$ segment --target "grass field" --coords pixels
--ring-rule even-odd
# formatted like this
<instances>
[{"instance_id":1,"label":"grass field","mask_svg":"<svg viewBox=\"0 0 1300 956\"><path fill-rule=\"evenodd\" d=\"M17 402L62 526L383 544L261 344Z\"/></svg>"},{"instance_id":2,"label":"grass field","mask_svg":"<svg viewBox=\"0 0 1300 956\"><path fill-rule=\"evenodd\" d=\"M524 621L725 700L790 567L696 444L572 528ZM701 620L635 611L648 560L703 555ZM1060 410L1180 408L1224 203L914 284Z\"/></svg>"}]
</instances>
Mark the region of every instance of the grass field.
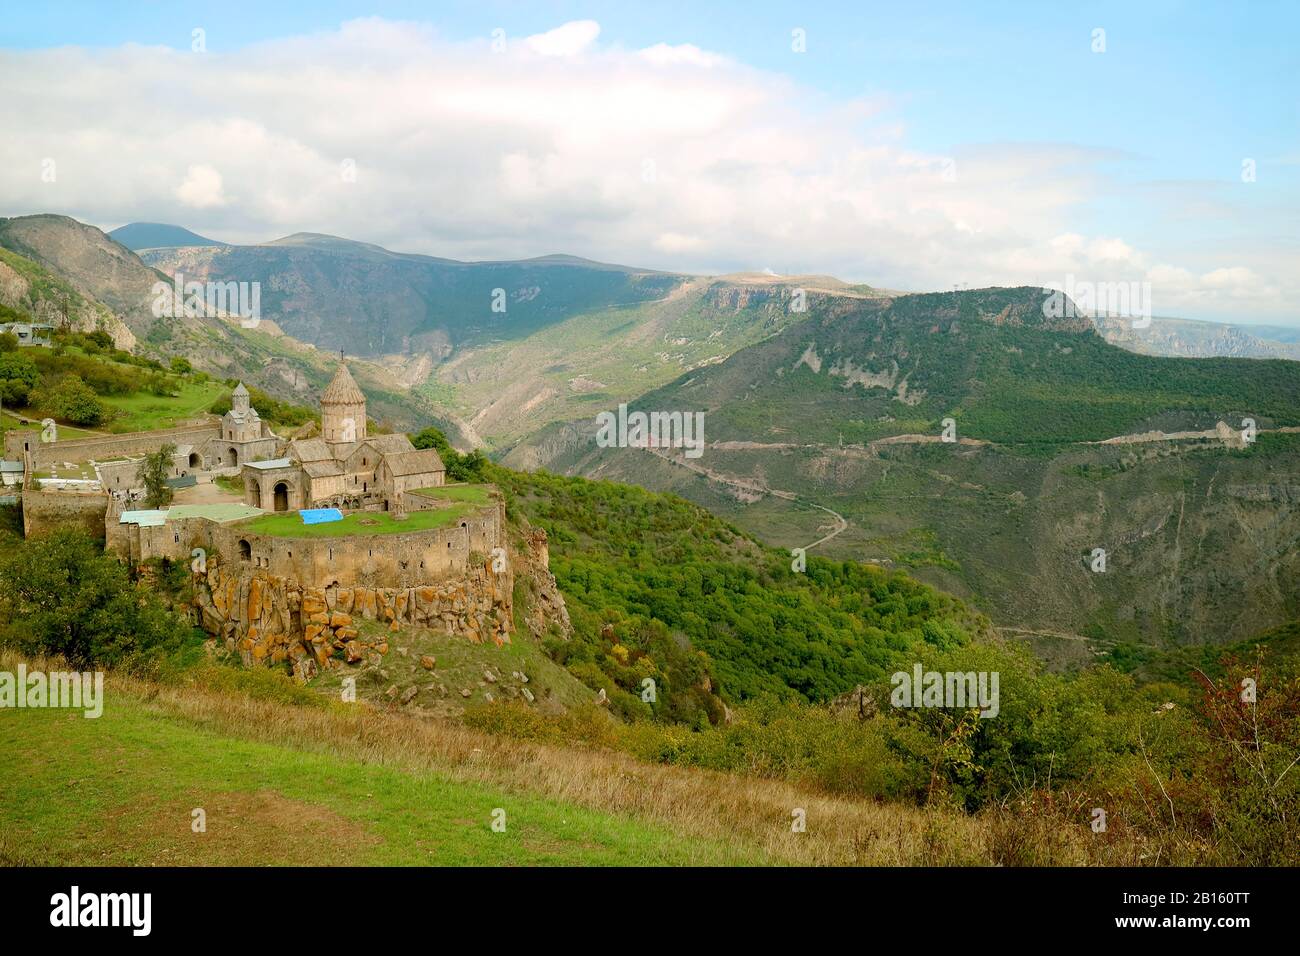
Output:
<instances>
[{"instance_id":1,"label":"grass field","mask_svg":"<svg viewBox=\"0 0 1300 956\"><path fill-rule=\"evenodd\" d=\"M450 484L441 486L419 489L410 493L436 498L475 504L487 504L491 499L492 485L486 484Z\"/></svg>"},{"instance_id":2,"label":"grass field","mask_svg":"<svg viewBox=\"0 0 1300 956\"><path fill-rule=\"evenodd\" d=\"M0 435L10 429L34 429L40 432L40 426L24 423L6 411L0 414ZM93 437L102 433L77 428L73 426L59 424L57 430L58 438L63 439L69 439ZM25 417L35 419L37 415L29 413Z\"/></svg>"},{"instance_id":3,"label":"grass field","mask_svg":"<svg viewBox=\"0 0 1300 956\"><path fill-rule=\"evenodd\" d=\"M788 784L638 762L619 753L543 746L483 734L451 723L342 703L294 704L311 692L275 689L268 672L227 674L218 687L201 677L187 684L156 684L109 674L102 718L54 709L0 710L0 864L153 865L437 864L512 865L933 864L990 862L988 822L949 813L830 798ZM194 833L191 824L195 808L206 813L206 832ZM807 832L792 832L794 810L806 812ZM499 812L504 811L505 832L492 829ZM4 655L9 670L18 660Z\"/></svg>"},{"instance_id":4,"label":"grass field","mask_svg":"<svg viewBox=\"0 0 1300 956\"><path fill-rule=\"evenodd\" d=\"M57 711L29 711L0 720L0 737L5 750L0 863L27 856L33 862L68 865L250 864L449 865L721 863L731 859L722 846L690 844L655 826L501 788L250 741L234 741L166 715L137 699L121 699L98 720L72 719ZM193 809L204 809L207 832L192 832ZM493 810L505 810L505 832L492 831Z\"/></svg>"},{"instance_id":5,"label":"grass field","mask_svg":"<svg viewBox=\"0 0 1300 956\"><path fill-rule=\"evenodd\" d=\"M101 401L112 409L116 417L103 426L103 431L88 430L61 423L58 427L58 436L62 439L82 438L108 433L125 433L169 428L203 415L211 404L228 391L228 387L218 382L197 383L189 381L181 381L176 396L160 396L145 392L122 396L114 395L100 395ZM0 432L9 428L34 426L23 425L6 413L0 417ZM38 421L50 416L42 409L29 407L22 410L23 416Z\"/></svg>"},{"instance_id":6,"label":"grass field","mask_svg":"<svg viewBox=\"0 0 1300 956\"><path fill-rule=\"evenodd\" d=\"M168 428L202 415L210 405L230 390L227 385L212 381L201 383L181 380L176 396L161 396L140 392L127 396L105 396L101 399L119 414L108 426L110 431L120 433Z\"/></svg>"},{"instance_id":7,"label":"grass field","mask_svg":"<svg viewBox=\"0 0 1300 956\"><path fill-rule=\"evenodd\" d=\"M339 537L406 533L427 530L446 526L475 509L466 503L447 508L409 513L403 521L397 521L389 512L355 512L344 516L343 520L312 525L304 525L298 512L283 512L264 515L244 522L239 527L251 533L294 538Z\"/></svg>"}]
</instances>

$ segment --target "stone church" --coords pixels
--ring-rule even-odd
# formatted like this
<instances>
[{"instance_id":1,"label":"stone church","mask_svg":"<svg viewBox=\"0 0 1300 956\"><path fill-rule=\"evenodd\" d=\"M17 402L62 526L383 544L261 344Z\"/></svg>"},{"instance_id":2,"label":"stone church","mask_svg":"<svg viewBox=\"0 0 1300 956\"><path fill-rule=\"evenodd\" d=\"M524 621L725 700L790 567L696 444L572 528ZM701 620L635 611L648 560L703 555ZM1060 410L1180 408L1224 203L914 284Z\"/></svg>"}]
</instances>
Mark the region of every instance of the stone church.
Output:
<instances>
[{"instance_id":1,"label":"stone church","mask_svg":"<svg viewBox=\"0 0 1300 956\"><path fill-rule=\"evenodd\" d=\"M321 398L322 414L321 437L290 440L275 459L256 461L241 456L246 503L272 512L320 507L404 512L407 492L445 484L445 469L436 449L416 450L405 433L367 436L366 398L342 362ZM249 407L246 390L240 400L241 386L235 394L243 419L233 419L235 406L223 421L223 433L239 434L239 421L254 421L258 413Z\"/></svg>"}]
</instances>

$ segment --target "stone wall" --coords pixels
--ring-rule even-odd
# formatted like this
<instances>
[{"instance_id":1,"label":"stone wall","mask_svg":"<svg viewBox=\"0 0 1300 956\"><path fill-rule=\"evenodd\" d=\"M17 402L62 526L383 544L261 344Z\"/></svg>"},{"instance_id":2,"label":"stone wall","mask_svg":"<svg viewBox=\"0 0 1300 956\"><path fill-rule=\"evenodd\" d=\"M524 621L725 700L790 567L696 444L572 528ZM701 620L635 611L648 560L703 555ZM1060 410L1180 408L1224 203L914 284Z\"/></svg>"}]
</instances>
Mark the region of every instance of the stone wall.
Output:
<instances>
[{"instance_id":1,"label":"stone wall","mask_svg":"<svg viewBox=\"0 0 1300 956\"><path fill-rule=\"evenodd\" d=\"M23 461L25 453L34 449L40 444L40 437L41 433L39 429L26 429L12 428L4 433L4 449L3 458L10 460Z\"/></svg>"},{"instance_id":2,"label":"stone wall","mask_svg":"<svg viewBox=\"0 0 1300 956\"><path fill-rule=\"evenodd\" d=\"M34 445L30 448L34 470L40 470L50 462L71 462L75 463L144 454L155 451L165 443L201 445L220 434L219 419L213 417L210 421L171 429L90 438L62 440Z\"/></svg>"},{"instance_id":3,"label":"stone wall","mask_svg":"<svg viewBox=\"0 0 1300 956\"><path fill-rule=\"evenodd\" d=\"M138 458L118 461L106 462L97 465L101 481L106 491L122 492L142 488L142 483L136 478L142 461ZM186 455L178 454L172 457L171 465L164 477L175 478L190 474L192 470Z\"/></svg>"},{"instance_id":4,"label":"stone wall","mask_svg":"<svg viewBox=\"0 0 1300 956\"><path fill-rule=\"evenodd\" d=\"M182 519L181 542L164 542L165 547L176 547L180 556L187 556L194 545L238 563L246 549L248 563L255 569L263 569L270 574L318 585L408 587L467 571L473 554L486 558L502 541L503 506L494 506L461 518L451 526L421 531L365 536L294 538L251 534L236 525L219 525L204 519Z\"/></svg>"},{"instance_id":5,"label":"stone wall","mask_svg":"<svg viewBox=\"0 0 1300 956\"><path fill-rule=\"evenodd\" d=\"M108 497L101 492L90 493L67 491L40 491L28 486L22 493L24 534L29 537L44 534L58 527L71 526L84 529L94 538L101 539L105 538L105 517L108 505Z\"/></svg>"}]
</instances>

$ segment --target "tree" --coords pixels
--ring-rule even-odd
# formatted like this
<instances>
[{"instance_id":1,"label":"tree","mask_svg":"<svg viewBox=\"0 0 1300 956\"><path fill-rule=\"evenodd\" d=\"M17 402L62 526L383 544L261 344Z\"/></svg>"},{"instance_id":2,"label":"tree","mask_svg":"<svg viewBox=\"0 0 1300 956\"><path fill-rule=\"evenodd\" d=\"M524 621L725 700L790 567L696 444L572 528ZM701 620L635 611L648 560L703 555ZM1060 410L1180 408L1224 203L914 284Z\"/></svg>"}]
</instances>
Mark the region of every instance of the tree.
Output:
<instances>
[{"instance_id":1,"label":"tree","mask_svg":"<svg viewBox=\"0 0 1300 956\"><path fill-rule=\"evenodd\" d=\"M146 490L146 502L149 508L157 509L170 502L173 496L173 490L167 483L167 475L176 451L176 445L168 443L162 446L158 451L145 455L137 470L137 479Z\"/></svg>"},{"instance_id":2,"label":"tree","mask_svg":"<svg viewBox=\"0 0 1300 956\"><path fill-rule=\"evenodd\" d=\"M120 664L179 647L191 630L182 620L166 609L156 596L133 585L127 570L115 557L104 553L84 531L65 529L0 550L0 635L15 641L26 654L60 654L75 666Z\"/></svg>"},{"instance_id":3,"label":"tree","mask_svg":"<svg viewBox=\"0 0 1300 956\"><path fill-rule=\"evenodd\" d=\"M76 425L95 425L104 421L109 415L108 407L101 401L95 391L77 375L70 374L63 377L45 396L45 403L54 415Z\"/></svg>"},{"instance_id":4,"label":"tree","mask_svg":"<svg viewBox=\"0 0 1300 956\"><path fill-rule=\"evenodd\" d=\"M0 352L0 401L10 405L21 405L27 402L30 391L36 388L40 381L39 371L28 356L20 352Z\"/></svg>"},{"instance_id":5,"label":"tree","mask_svg":"<svg viewBox=\"0 0 1300 956\"><path fill-rule=\"evenodd\" d=\"M18 338L13 332L4 332L0 334L0 353L6 353L15 351L19 346Z\"/></svg>"},{"instance_id":6,"label":"tree","mask_svg":"<svg viewBox=\"0 0 1300 956\"><path fill-rule=\"evenodd\" d=\"M193 371L193 366L188 360L177 355L170 360L170 370L174 373L182 375L188 374Z\"/></svg>"},{"instance_id":7,"label":"tree","mask_svg":"<svg viewBox=\"0 0 1300 956\"><path fill-rule=\"evenodd\" d=\"M410 438L415 449L436 449L446 469L447 478L452 481L465 482L481 482L485 480L485 471L489 461L479 448L463 455L455 450L440 429L430 426Z\"/></svg>"}]
</instances>

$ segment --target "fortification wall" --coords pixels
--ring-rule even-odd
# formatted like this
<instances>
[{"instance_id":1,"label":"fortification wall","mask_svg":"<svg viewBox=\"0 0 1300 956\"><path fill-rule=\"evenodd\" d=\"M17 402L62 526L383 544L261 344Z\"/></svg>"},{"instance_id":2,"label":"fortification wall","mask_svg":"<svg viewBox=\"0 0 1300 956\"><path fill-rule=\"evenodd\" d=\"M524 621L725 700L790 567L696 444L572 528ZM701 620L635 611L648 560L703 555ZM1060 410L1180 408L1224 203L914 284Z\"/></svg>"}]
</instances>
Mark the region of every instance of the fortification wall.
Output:
<instances>
[{"instance_id":1,"label":"fortification wall","mask_svg":"<svg viewBox=\"0 0 1300 956\"><path fill-rule=\"evenodd\" d=\"M92 459L99 460L121 456L139 455L155 451L166 443L199 445L220 434L220 420L214 417L210 421L169 429L90 438L62 440L32 445L30 449L34 468L38 470L51 462L64 462L81 463Z\"/></svg>"},{"instance_id":2,"label":"fortification wall","mask_svg":"<svg viewBox=\"0 0 1300 956\"><path fill-rule=\"evenodd\" d=\"M24 535L29 537L44 534L57 528L70 526L84 529L94 538L101 539L105 538L105 517L108 505L108 496L101 492L91 493L64 491L40 491L28 486L22 492Z\"/></svg>"},{"instance_id":3,"label":"fortification wall","mask_svg":"<svg viewBox=\"0 0 1300 956\"><path fill-rule=\"evenodd\" d=\"M170 533L161 540L151 536L143 554L188 560L193 547L202 547L208 555L222 555L231 564L243 563L274 576L297 580L309 586L358 586L407 588L467 572L472 558L487 559L502 540L503 505L497 505L457 520L452 526L415 532L366 536L295 538L251 534L237 525L220 525L202 518L190 518L168 523L168 529L180 525L177 541Z\"/></svg>"}]
</instances>

